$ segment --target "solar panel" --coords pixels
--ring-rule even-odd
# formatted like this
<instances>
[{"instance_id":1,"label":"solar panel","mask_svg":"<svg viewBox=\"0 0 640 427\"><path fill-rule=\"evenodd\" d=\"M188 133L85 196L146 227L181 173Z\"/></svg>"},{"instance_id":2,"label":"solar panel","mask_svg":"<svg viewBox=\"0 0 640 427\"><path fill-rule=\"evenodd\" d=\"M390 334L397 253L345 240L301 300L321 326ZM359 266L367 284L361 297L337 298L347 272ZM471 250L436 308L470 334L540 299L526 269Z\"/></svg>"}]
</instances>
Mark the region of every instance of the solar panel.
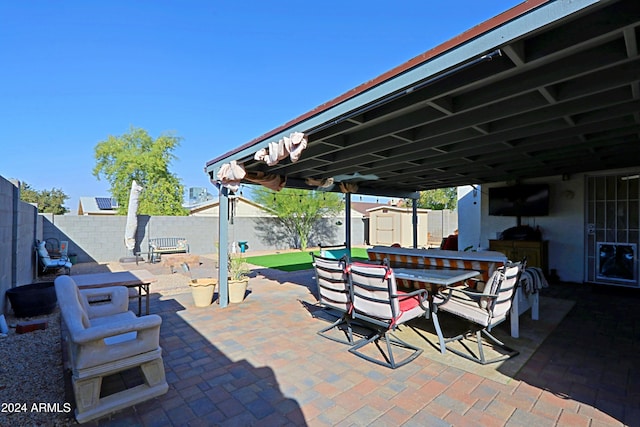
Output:
<instances>
[{"instance_id":1,"label":"solar panel","mask_svg":"<svg viewBox=\"0 0 640 427\"><path fill-rule=\"evenodd\" d=\"M118 204L116 200L117 199L105 197L97 197L95 198L98 208L101 210L111 210L118 207Z\"/></svg>"}]
</instances>

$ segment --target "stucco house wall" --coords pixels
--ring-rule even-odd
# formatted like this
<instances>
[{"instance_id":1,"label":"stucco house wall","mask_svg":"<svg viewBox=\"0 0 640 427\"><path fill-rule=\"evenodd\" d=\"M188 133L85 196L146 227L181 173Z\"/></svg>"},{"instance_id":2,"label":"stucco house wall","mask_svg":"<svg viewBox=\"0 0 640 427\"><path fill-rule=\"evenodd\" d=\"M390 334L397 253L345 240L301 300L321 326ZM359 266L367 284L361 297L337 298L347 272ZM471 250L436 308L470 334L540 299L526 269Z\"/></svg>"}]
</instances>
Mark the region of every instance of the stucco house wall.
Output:
<instances>
[{"instance_id":1,"label":"stucco house wall","mask_svg":"<svg viewBox=\"0 0 640 427\"><path fill-rule=\"evenodd\" d=\"M586 177L597 175L637 174L638 170L619 169L587 174L577 174L569 176L554 176L527 181L523 183L547 183L550 187L550 210L548 216L532 217L522 217L522 224L540 228L543 240L548 240L548 262L550 270L555 270L561 281L582 282L587 280L587 264L586 260L588 248L586 244L587 235L585 215L586 203ZM489 239L496 239L501 231L516 225L517 218L513 217L488 216L488 189L495 186L507 185L507 183L497 183L497 184L477 186L479 197L474 198L471 192L462 192L459 205L460 227L460 239L464 242L469 242L482 248L489 248ZM631 234L640 228L638 221L640 213L632 215ZM475 220L466 220L479 214L480 228L476 227ZM640 268L637 262L635 268ZM473 201L477 202L474 206Z\"/></svg>"}]
</instances>

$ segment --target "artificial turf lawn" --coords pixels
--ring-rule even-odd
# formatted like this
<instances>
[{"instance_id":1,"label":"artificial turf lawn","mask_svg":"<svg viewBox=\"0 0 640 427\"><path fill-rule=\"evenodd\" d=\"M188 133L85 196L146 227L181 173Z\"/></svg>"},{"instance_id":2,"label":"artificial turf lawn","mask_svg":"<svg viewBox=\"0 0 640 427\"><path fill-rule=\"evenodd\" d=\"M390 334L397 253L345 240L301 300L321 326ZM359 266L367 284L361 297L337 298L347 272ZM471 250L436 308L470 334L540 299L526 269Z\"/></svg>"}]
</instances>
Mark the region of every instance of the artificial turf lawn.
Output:
<instances>
[{"instance_id":1,"label":"artificial turf lawn","mask_svg":"<svg viewBox=\"0 0 640 427\"><path fill-rule=\"evenodd\" d=\"M295 271L309 269L313 268L311 256L308 251L302 251L298 252L292 252L250 257L246 257L246 261L251 264L285 271ZM352 258L356 260L364 260L368 259L366 249L364 248L352 248L351 252Z\"/></svg>"}]
</instances>

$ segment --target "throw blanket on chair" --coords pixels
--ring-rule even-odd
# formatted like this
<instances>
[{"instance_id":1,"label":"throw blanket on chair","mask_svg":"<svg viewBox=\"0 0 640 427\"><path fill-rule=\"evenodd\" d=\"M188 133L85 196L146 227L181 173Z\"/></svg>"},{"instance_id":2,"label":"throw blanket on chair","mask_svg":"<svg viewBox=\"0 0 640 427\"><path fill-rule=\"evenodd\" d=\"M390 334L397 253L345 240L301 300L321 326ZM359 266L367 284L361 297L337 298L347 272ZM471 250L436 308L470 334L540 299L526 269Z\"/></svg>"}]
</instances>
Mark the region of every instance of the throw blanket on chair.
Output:
<instances>
[{"instance_id":1,"label":"throw blanket on chair","mask_svg":"<svg viewBox=\"0 0 640 427\"><path fill-rule=\"evenodd\" d=\"M547 281L543 273L541 268L535 267L527 267L521 276L519 285L523 288L524 292L528 295L536 293L541 289L549 286Z\"/></svg>"}]
</instances>

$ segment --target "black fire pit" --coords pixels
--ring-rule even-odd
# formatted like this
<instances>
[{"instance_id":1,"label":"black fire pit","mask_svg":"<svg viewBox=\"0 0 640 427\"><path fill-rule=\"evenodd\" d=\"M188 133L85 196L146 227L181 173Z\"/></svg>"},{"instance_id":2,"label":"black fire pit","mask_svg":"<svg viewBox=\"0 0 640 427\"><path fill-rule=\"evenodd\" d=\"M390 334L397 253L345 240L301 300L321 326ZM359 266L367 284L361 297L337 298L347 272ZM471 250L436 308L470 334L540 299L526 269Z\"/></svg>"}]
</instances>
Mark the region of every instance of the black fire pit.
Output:
<instances>
[{"instance_id":1,"label":"black fire pit","mask_svg":"<svg viewBox=\"0 0 640 427\"><path fill-rule=\"evenodd\" d=\"M16 317L29 317L43 315L51 313L55 308L57 303L57 299L55 291L54 282L40 282L31 284L19 286L8 290L6 292Z\"/></svg>"}]
</instances>

